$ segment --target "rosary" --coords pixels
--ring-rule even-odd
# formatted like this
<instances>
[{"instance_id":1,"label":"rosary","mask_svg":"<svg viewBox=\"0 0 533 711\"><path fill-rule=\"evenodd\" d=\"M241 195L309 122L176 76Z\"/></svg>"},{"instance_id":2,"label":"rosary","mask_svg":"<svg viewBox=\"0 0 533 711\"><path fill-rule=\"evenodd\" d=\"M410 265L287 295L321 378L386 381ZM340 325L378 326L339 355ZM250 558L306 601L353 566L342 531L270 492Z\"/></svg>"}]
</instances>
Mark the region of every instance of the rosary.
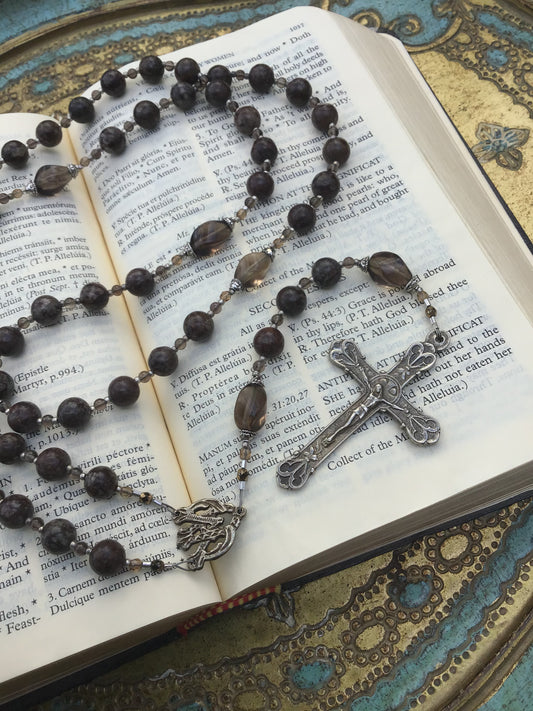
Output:
<instances>
[{"instance_id":1,"label":"rosary","mask_svg":"<svg viewBox=\"0 0 533 711\"><path fill-rule=\"evenodd\" d=\"M39 534L42 547L54 554L88 555L91 568L100 576L114 575L125 569L136 571L146 567L155 573L176 569L195 571L229 551L245 513L244 498L253 437L265 425L268 401L262 377L267 363L283 353L284 338L280 328L285 318L299 316L307 306L307 291L333 287L340 281L343 269L359 268L378 285L407 291L423 306L433 328L425 340L412 344L390 371L383 373L369 365L353 340L334 341L329 352L330 360L355 379L361 390L361 396L304 447L277 467L277 482L283 489L301 489L323 460L379 410L397 420L412 443L425 446L438 442L440 425L409 403L403 392L407 384L434 364L437 354L448 346L448 335L438 327L435 307L399 255L381 251L363 259L348 257L339 262L328 256L314 262L310 277L301 278L297 286L284 286L276 296L277 311L266 326L256 333L252 344L259 358L252 364L252 376L237 395L233 416L241 438L236 479L240 495L237 506L205 498L177 509L148 492L120 485L117 473L107 466L97 466L87 471L72 465L71 456L63 449L52 447L36 452L27 446L24 436L42 427L60 426L78 429L87 425L95 411L105 410L110 403L119 407L133 405L141 394L139 384L148 382L155 376L170 376L178 367L177 351L184 349L189 341L205 342L213 335L214 317L236 293L261 284L276 253L293 234L304 234L313 228L320 203L334 199L340 188L336 170L349 159L349 144L338 136L336 110L332 105L319 103L306 79L275 79L271 67L257 65L247 74L216 66L204 77L194 59L181 59L175 67L152 56L142 59L138 72L151 84L160 80L165 69L174 71L178 82L171 90L171 98L159 101L163 109L173 104L184 111L193 109L197 91L203 90L208 104L231 111L239 131L253 138L252 159L262 167L247 180L248 197L234 218L207 221L194 230L189 246L153 272L140 267L129 272L123 284L107 288L97 283L85 284L78 298L59 299L46 295L33 300L30 315L19 318L17 325L0 327L0 356L17 356L25 346L23 332L35 322L41 326L52 326L60 322L64 309L81 307L96 311L106 307L110 297L126 292L145 297L155 289L157 280L165 277L188 255L203 257L215 255L229 238L234 227L260 199L268 199L275 187L269 171L278 154L275 143L261 134L259 112L251 106L240 107L231 98L231 79L248 79L253 89L265 93L274 85L285 88L288 100L298 107L312 105L312 124L329 135L322 152L329 168L315 176L312 185L313 198L290 208L282 234L260 252L251 252L240 259L229 287L206 311L194 311L184 319L184 334L171 346L158 346L149 354L148 367L136 376L119 375L110 382L107 395L95 399L92 405L80 397L69 397L60 404L55 415L43 415L36 403L7 401L14 393L13 378L0 369L0 410L6 413L12 431L0 435L0 464L34 463L38 476L51 483L71 479L79 482L93 499L108 499L116 495L136 498L140 504L157 506L167 512L178 528L177 547L188 555L177 562L128 558L123 545L110 538L91 544L78 539L75 525L63 518L45 522L35 514L31 499L20 494L0 495L0 523L9 528L29 527ZM135 125L127 121L123 130L110 127L100 134L100 146L76 166L42 166L27 189L0 194L0 204L27 194L53 196L103 152L120 154L126 147L126 135ZM92 101L80 96L73 100L61 125L67 128L71 120L87 123L94 119L94 103L102 94L93 92ZM52 146L61 141L61 127L53 121L39 123L37 138L26 141L29 149L41 144ZM142 128L156 128L160 109L151 102L139 102L134 111L135 123ZM12 140L1 149L4 163L21 168L27 160L27 147ZM111 69L102 76L102 89L114 97L123 95L126 77ZM129 70L127 76L135 79L138 70Z\"/></svg>"}]
</instances>

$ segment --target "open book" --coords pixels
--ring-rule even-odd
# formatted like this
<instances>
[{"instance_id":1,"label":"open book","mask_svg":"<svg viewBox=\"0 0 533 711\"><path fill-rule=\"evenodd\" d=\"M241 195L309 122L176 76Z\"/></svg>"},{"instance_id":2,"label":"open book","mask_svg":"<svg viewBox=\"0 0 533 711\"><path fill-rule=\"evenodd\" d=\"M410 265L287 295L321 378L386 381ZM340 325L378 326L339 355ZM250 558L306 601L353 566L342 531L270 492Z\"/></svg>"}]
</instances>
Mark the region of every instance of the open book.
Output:
<instances>
[{"instance_id":1,"label":"open book","mask_svg":"<svg viewBox=\"0 0 533 711\"><path fill-rule=\"evenodd\" d=\"M287 350L266 372L268 420L254 442L245 502L247 512L231 552L200 572L130 573L99 579L81 557L46 554L27 531L1 530L0 576L3 700L163 631L194 610L269 581L283 581L520 495L531 489L532 315L533 262L527 247L399 42L316 8L296 8L237 32L168 56L171 60L193 55L204 71L218 63L247 71L260 61L273 65L276 76L309 78L315 96L338 107L340 135L351 143L351 159L338 171L342 189L334 201L320 208L314 231L288 241L276 257L262 287L235 295L216 318L213 338L205 344L188 343L175 374L143 386L137 404L96 414L85 430L44 429L30 440L35 449L62 446L85 471L99 463L115 468L122 483L150 490L175 507L209 496L238 503L239 434L233 420L235 396L251 376L253 334L273 316L272 301L279 289L309 275L312 263L322 256L361 258L382 250L399 253L431 297L451 342L432 370L409 385L409 402L440 422L442 432L437 445L423 449L409 443L393 419L379 414L335 452L299 492L277 486L275 465L358 397L357 384L327 361L329 344L353 336L371 365L387 371L403 351L431 330L422 308L397 291L393 298L354 268L332 290L311 292L308 311L282 325ZM133 267L155 268L186 243L199 223L234 214L243 204L251 143L237 133L230 114L199 102L192 112L166 111L156 132L132 131L123 155L102 157L54 198L18 199L1 208L1 325L13 325L37 295L76 296L84 283L118 284ZM250 96L247 82L234 82L233 96L240 105L253 104L262 113L262 129L281 149L273 170L276 186L273 198L255 208L224 249L210 259L190 261L161 281L150 298L113 298L103 313L65 316L64 324L30 330L24 354L3 362L17 384L16 400L36 401L44 413L53 413L63 398L76 394L90 402L105 395L112 376L140 373L155 345L171 345L183 332L183 318L191 311L207 309L229 285L238 259L271 244L284 227L288 208L309 198L311 179L325 167L320 153L325 138L311 126L308 111L290 107L282 90ZM130 557L179 559L172 522L164 512L118 497L94 503L79 484L38 482L30 464L1 468L2 489L29 495L43 520L64 517L76 523L82 540L119 539ZM104 126L123 125L140 99L168 97L174 78L167 75L162 86L131 80L123 98L98 101L96 120L88 126L74 126L58 149L37 148L26 170L2 169L0 189L8 191L33 177L39 165L76 163L94 147ZM32 137L40 116L7 114L0 119L1 140Z\"/></svg>"}]
</instances>

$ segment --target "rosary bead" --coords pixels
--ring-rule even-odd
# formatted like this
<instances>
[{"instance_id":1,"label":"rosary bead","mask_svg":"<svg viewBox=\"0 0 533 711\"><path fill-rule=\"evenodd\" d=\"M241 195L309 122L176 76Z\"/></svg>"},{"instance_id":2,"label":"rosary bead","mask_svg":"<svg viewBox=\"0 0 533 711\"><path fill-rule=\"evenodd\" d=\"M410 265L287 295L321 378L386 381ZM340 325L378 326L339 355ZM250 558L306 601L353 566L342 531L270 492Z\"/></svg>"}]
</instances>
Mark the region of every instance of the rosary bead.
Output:
<instances>
[{"instance_id":1,"label":"rosary bead","mask_svg":"<svg viewBox=\"0 0 533 711\"><path fill-rule=\"evenodd\" d=\"M62 313L62 305L60 301L54 297L49 295L43 295L34 300L31 306L31 315L34 321L43 326L48 326L56 324L60 321Z\"/></svg>"},{"instance_id":2,"label":"rosary bead","mask_svg":"<svg viewBox=\"0 0 533 711\"><path fill-rule=\"evenodd\" d=\"M201 311L194 311L186 316L183 326L186 337L197 342L205 342L211 337L214 327L214 323L212 317L206 313Z\"/></svg>"},{"instance_id":3,"label":"rosary bead","mask_svg":"<svg viewBox=\"0 0 533 711\"><path fill-rule=\"evenodd\" d=\"M138 558L134 558L136 559L127 560L126 562L127 566L130 571L137 572L141 570L143 566L142 565L142 560Z\"/></svg>"},{"instance_id":4,"label":"rosary bead","mask_svg":"<svg viewBox=\"0 0 533 711\"><path fill-rule=\"evenodd\" d=\"M249 195L254 196L261 200L268 199L272 194L274 190L274 181L270 173L262 171L258 171L250 175L246 184L246 188Z\"/></svg>"},{"instance_id":5,"label":"rosary bead","mask_svg":"<svg viewBox=\"0 0 533 711\"><path fill-rule=\"evenodd\" d=\"M30 523L30 527L35 531L40 531L44 526L44 521L42 518L38 517L33 517Z\"/></svg>"},{"instance_id":6,"label":"rosary bead","mask_svg":"<svg viewBox=\"0 0 533 711\"><path fill-rule=\"evenodd\" d=\"M246 468L242 467L240 467L237 471L237 480L240 481L244 481L248 478L250 473Z\"/></svg>"},{"instance_id":7,"label":"rosary bead","mask_svg":"<svg viewBox=\"0 0 533 711\"><path fill-rule=\"evenodd\" d=\"M126 79L120 71L115 69L108 69L102 76L100 82L102 91L112 97L117 98L123 96L126 90Z\"/></svg>"},{"instance_id":8,"label":"rosary bead","mask_svg":"<svg viewBox=\"0 0 533 711\"><path fill-rule=\"evenodd\" d=\"M172 101L180 110L185 111L192 109L196 101L196 89L192 84L182 81L178 81L171 89L170 95Z\"/></svg>"},{"instance_id":9,"label":"rosary bead","mask_svg":"<svg viewBox=\"0 0 533 711\"><path fill-rule=\"evenodd\" d=\"M19 355L24 348L24 337L18 328L11 326L3 326L0 329L0 355Z\"/></svg>"},{"instance_id":10,"label":"rosary bead","mask_svg":"<svg viewBox=\"0 0 533 711\"><path fill-rule=\"evenodd\" d=\"M91 123L95 117L95 110L93 102L85 97L79 96L70 101L68 109L71 119L79 123Z\"/></svg>"},{"instance_id":11,"label":"rosary bead","mask_svg":"<svg viewBox=\"0 0 533 711\"><path fill-rule=\"evenodd\" d=\"M7 432L0 435L0 463L7 464L11 464L19 460L26 447L25 439L19 434L12 432Z\"/></svg>"},{"instance_id":12,"label":"rosary bead","mask_svg":"<svg viewBox=\"0 0 533 711\"><path fill-rule=\"evenodd\" d=\"M338 120L338 113L335 107L330 104L320 103L314 107L311 114L311 120L314 126L319 130L326 132L331 124L336 124Z\"/></svg>"},{"instance_id":13,"label":"rosary bead","mask_svg":"<svg viewBox=\"0 0 533 711\"><path fill-rule=\"evenodd\" d=\"M79 301L87 310L99 310L105 307L109 300L109 293L105 286L96 282L91 282L83 286L80 293Z\"/></svg>"},{"instance_id":14,"label":"rosary bead","mask_svg":"<svg viewBox=\"0 0 533 711\"><path fill-rule=\"evenodd\" d=\"M165 565L163 561L159 559L155 559L150 562L150 569L152 573L157 574L161 573L165 570Z\"/></svg>"},{"instance_id":15,"label":"rosary bead","mask_svg":"<svg viewBox=\"0 0 533 711\"><path fill-rule=\"evenodd\" d=\"M27 146L19 140L10 140L3 145L1 151L1 158L6 164L13 168L23 168L27 163L29 156L29 152Z\"/></svg>"},{"instance_id":16,"label":"rosary bead","mask_svg":"<svg viewBox=\"0 0 533 711\"><path fill-rule=\"evenodd\" d=\"M188 339L184 337L179 338L174 341L174 346L176 350L184 350L187 345Z\"/></svg>"},{"instance_id":17,"label":"rosary bead","mask_svg":"<svg viewBox=\"0 0 533 711\"><path fill-rule=\"evenodd\" d=\"M350 257L345 257L342 262L342 266L346 268L352 268L356 265L356 261L354 258Z\"/></svg>"},{"instance_id":18,"label":"rosary bead","mask_svg":"<svg viewBox=\"0 0 533 711\"><path fill-rule=\"evenodd\" d=\"M342 268L338 261L331 258L326 257L318 260L312 265L312 275L313 279L318 286L323 288L327 288L334 285L340 280L342 273Z\"/></svg>"},{"instance_id":19,"label":"rosary bead","mask_svg":"<svg viewBox=\"0 0 533 711\"><path fill-rule=\"evenodd\" d=\"M368 261L368 272L373 281L382 286L404 288L408 282L412 279L412 273L402 259L397 254L384 251L373 254Z\"/></svg>"},{"instance_id":20,"label":"rosary bead","mask_svg":"<svg viewBox=\"0 0 533 711\"><path fill-rule=\"evenodd\" d=\"M202 223L193 232L190 241L190 246L195 255L199 257L203 257L210 256L218 252L226 241L231 237L232 232L232 228L229 224L222 220L213 220Z\"/></svg>"},{"instance_id":21,"label":"rosary bead","mask_svg":"<svg viewBox=\"0 0 533 711\"><path fill-rule=\"evenodd\" d=\"M263 64L257 64L250 69L249 76L249 83L254 90L260 93L265 93L269 91L274 84L275 78L273 70L269 65Z\"/></svg>"},{"instance_id":22,"label":"rosary bead","mask_svg":"<svg viewBox=\"0 0 533 711\"><path fill-rule=\"evenodd\" d=\"M48 551L55 554L60 554L69 552L71 548L71 544L76 540L77 535L75 527L69 520L59 518L46 523L41 533L41 542L44 548Z\"/></svg>"},{"instance_id":23,"label":"rosary bead","mask_svg":"<svg viewBox=\"0 0 533 711\"><path fill-rule=\"evenodd\" d=\"M106 466L96 466L86 473L83 482L84 487L89 495L98 500L111 498L117 492L118 478L114 470Z\"/></svg>"},{"instance_id":24,"label":"rosary bead","mask_svg":"<svg viewBox=\"0 0 533 711\"><path fill-rule=\"evenodd\" d=\"M131 405L135 403L139 397L140 393L140 388L135 379L129 376L118 376L110 382L108 389L108 397L112 404L122 407Z\"/></svg>"},{"instance_id":25,"label":"rosary bead","mask_svg":"<svg viewBox=\"0 0 533 711\"><path fill-rule=\"evenodd\" d=\"M251 157L254 162L260 165L264 163L267 159L273 165L278 155L278 150L274 141L267 137L259 137L253 144L251 151Z\"/></svg>"},{"instance_id":26,"label":"rosary bead","mask_svg":"<svg viewBox=\"0 0 533 711\"><path fill-rule=\"evenodd\" d=\"M436 316L437 312L437 310L434 306L430 305L428 305L425 310L425 314L428 318L432 318Z\"/></svg>"},{"instance_id":27,"label":"rosary bead","mask_svg":"<svg viewBox=\"0 0 533 711\"><path fill-rule=\"evenodd\" d=\"M118 155L124 152L126 148L126 140L125 133L119 128L111 126L103 129L100 134L99 139L100 147L109 154Z\"/></svg>"},{"instance_id":28,"label":"rosary bead","mask_svg":"<svg viewBox=\"0 0 533 711\"><path fill-rule=\"evenodd\" d=\"M164 65L160 57L153 55L149 55L142 58L139 64L138 71L145 82L152 84L158 84L164 75Z\"/></svg>"},{"instance_id":29,"label":"rosary bead","mask_svg":"<svg viewBox=\"0 0 533 711\"><path fill-rule=\"evenodd\" d=\"M81 556L86 555L89 548L89 544L85 542L81 541L76 541L71 544L71 549L75 555Z\"/></svg>"},{"instance_id":30,"label":"rosary bead","mask_svg":"<svg viewBox=\"0 0 533 711\"><path fill-rule=\"evenodd\" d=\"M90 420L92 413L90 405L84 400L78 397L71 397L62 401L58 407L57 414L57 420L64 428L77 429L84 427Z\"/></svg>"},{"instance_id":31,"label":"rosary bead","mask_svg":"<svg viewBox=\"0 0 533 711\"><path fill-rule=\"evenodd\" d=\"M178 365L178 357L176 351L172 348L165 346L161 346L153 349L150 354L148 360L149 369L156 375L161 376L167 376L172 374L176 369Z\"/></svg>"},{"instance_id":32,"label":"rosary bead","mask_svg":"<svg viewBox=\"0 0 533 711\"><path fill-rule=\"evenodd\" d=\"M266 419L267 399L266 392L263 386L259 384L248 384L240 391L235 404L234 413L235 423L239 429L254 432L259 431L263 426Z\"/></svg>"},{"instance_id":33,"label":"rosary bead","mask_svg":"<svg viewBox=\"0 0 533 711\"><path fill-rule=\"evenodd\" d=\"M56 121L50 120L44 120L39 123L36 128L36 137L43 146L48 147L55 147L62 141L62 130L60 125Z\"/></svg>"},{"instance_id":34,"label":"rosary bead","mask_svg":"<svg viewBox=\"0 0 533 711\"><path fill-rule=\"evenodd\" d=\"M324 145L322 153L324 160L329 164L336 162L341 166L348 160L350 153L350 145L345 139L338 137L329 138Z\"/></svg>"},{"instance_id":35,"label":"rosary bead","mask_svg":"<svg viewBox=\"0 0 533 711\"><path fill-rule=\"evenodd\" d=\"M27 317L22 317L17 320L17 325L20 330L29 328L32 322L33 322L31 318Z\"/></svg>"},{"instance_id":36,"label":"rosary bead","mask_svg":"<svg viewBox=\"0 0 533 711\"><path fill-rule=\"evenodd\" d=\"M112 286L110 291L113 296L119 296L123 293L124 289L124 285L122 285L117 284Z\"/></svg>"},{"instance_id":37,"label":"rosary bead","mask_svg":"<svg viewBox=\"0 0 533 711\"><path fill-rule=\"evenodd\" d=\"M266 359L262 357L256 361L255 360L252 364L252 369L254 373L263 373L266 367Z\"/></svg>"},{"instance_id":38,"label":"rosary bead","mask_svg":"<svg viewBox=\"0 0 533 711\"><path fill-rule=\"evenodd\" d=\"M240 448L239 455L240 459L245 461L249 461L251 458L251 450L249 446L244 445Z\"/></svg>"},{"instance_id":39,"label":"rosary bead","mask_svg":"<svg viewBox=\"0 0 533 711\"><path fill-rule=\"evenodd\" d=\"M107 406L107 401L102 398L98 398L94 401L93 406L96 411L104 411Z\"/></svg>"},{"instance_id":40,"label":"rosary bead","mask_svg":"<svg viewBox=\"0 0 533 711\"><path fill-rule=\"evenodd\" d=\"M69 474L71 465L71 461L70 457L66 451L60 448L55 447L51 447L40 452L35 462L36 469L39 476L46 481L59 481L67 478Z\"/></svg>"},{"instance_id":41,"label":"rosary bead","mask_svg":"<svg viewBox=\"0 0 533 711\"><path fill-rule=\"evenodd\" d=\"M148 504L152 503L153 499L153 495L148 492L143 492L139 495L139 499L140 503L144 504Z\"/></svg>"},{"instance_id":42,"label":"rosary bead","mask_svg":"<svg viewBox=\"0 0 533 711\"><path fill-rule=\"evenodd\" d=\"M153 376L154 373L150 371L142 370L144 371L140 371L137 377L138 381L144 384L149 382Z\"/></svg>"},{"instance_id":43,"label":"rosary bead","mask_svg":"<svg viewBox=\"0 0 533 711\"><path fill-rule=\"evenodd\" d=\"M276 296L276 304L279 310L291 317L297 316L305 310L307 303L307 296L304 290L297 286L288 286L281 289Z\"/></svg>"},{"instance_id":44,"label":"rosary bead","mask_svg":"<svg viewBox=\"0 0 533 711\"><path fill-rule=\"evenodd\" d=\"M282 324L284 319L282 314L280 313L276 313L271 317L270 321L274 326L278 327Z\"/></svg>"},{"instance_id":45,"label":"rosary bead","mask_svg":"<svg viewBox=\"0 0 533 711\"><path fill-rule=\"evenodd\" d=\"M200 67L196 61L191 58L181 58L175 66L174 72L176 77L179 81L187 82L190 84L197 83L200 72Z\"/></svg>"},{"instance_id":46,"label":"rosary bead","mask_svg":"<svg viewBox=\"0 0 533 711\"><path fill-rule=\"evenodd\" d=\"M251 136L254 129L259 127L261 124L261 117L258 111L252 106L242 106L234 113L234 123L239 132L247 136Z\"/></svg>"},{"instance_id":47,"label":"rosary bead","mask_svg":"<svg viewBox=\"0 0 533 711\"><path fill-rule=\"evenodd\" d=\"M74 177L70 170L66 166L54 165L45 165L38 169L34 179L35 188L38 194L42 196L50 196L54 195L64 188Z\"/></svg>"},{"instance_id":48,"label":"rosary bead","mask_svg":"<svg viewBox=\"0 0 533 711\"><path fill-rule=\"evenodd\" d=\"M96 148L91 150L90 155L92 160L96 160L100 159L102 155L102 150L100 149L96 149Z\"/></svg>"},{"instance_id":49,"label":"rosary bead","mask_svg":"<svg viewBox=\"0 0 533 711\"><path fill-rule=\"evenodd\" d=\"M284 348L284 338L282 333L277 328L271 327L264 327L255 334L253 341L253 346L258 355L267 358L274 358L281 354Z\"/></svg>"},{"instance_id":50,"label":"rosary bead","mask_svg":"<svg viewBox=\"0 0 533 711\"><path fill-rule=\"evenodd\" d=\"M336 197L340 189L340 182L336 174L330 171L324 171L317 174L313 179L311 187L312 191L315 196L321 196L326 201L331 201Z\"/></svg>"},{"instance_id":51,"label":"rosary bead","mask_svg":"<svg viewBox=\"0 0 533 711\"><path fill-rule=\"evenodd\" d=\"M110 539L106 539L95 544L92 549L89 555L89 564L93 571L99 575L110 576L119 573L126 565L126 555L123 546L117 541Z\"/></svg>"},{"instance_id":52,"label":"rosary bead","mask_svg":"<svg viewBox=\"0 0 533 711\"><path fill-rule=\"evenodd\" d=\"M264 252L253 252L242 257L237 266L234 276L242 285L243 288L249 288L257 286L262 282L267 272L271 265L271 258Z\"/></svg>"},{"instance_id":53,"label":"rosary bead","mask_svg":"<svg viewBox=\"0 0 533 711\"><path fill-rule=\"evenodd\" d=\"M6 399L12 396L14 392L14 382L12 377L8 373L4 371L0 371L0 400Z\"/></svg>"},{"instance_id":54,"label":"rosary bead","mask_svg":"<svg viewBox=\"0 0 533 711\"><path fill-rule=\"evenodd\" d=\"M160 109L156 104L150 101L144 100L136 104L134 108L133 114L135 122L141 127L147 130L151 130L156 128L160 121Z\"/></svg>"},{"instance_id":55,"label":"rosary bead","mask_svg":"<svg viewBox=\"0 0 533 711\"><path fill-rule=\"evenodd\" d=\"M205 97L207 102L212 106L216 108L221 108L225 107L226 103L231 97L231 88L227 82L220 80L215 80L208 83L205 89Z\"/></svg>"},{"instance_id":56,"label":"rosary bead","mask_svg":"<svg viewBox=\"0 0 533 711\"><path fill-rule=\"evenodd\" d=\"M224 82L229 86L232 82L232 76L230 70L226 66L222 65L214 65L208 70L207 74L207 78L209 82L220 81Z\"/></svg>"},{"instance_id":57,"label":"rosary bead","mask_svg":"<svg viewBox=\"0 0 533 711\"><path fill-rule=\"evenodd\" d=\"M13 529L21 528L27 525L27 521L32 520L34 513L34 508L32 502L25 496L18 494L12 494L3 499L0 503L0 522L8 528Z\"/></svg>"},{"instance_id":58,"label":"rosary bead","mask_svg":"<svg viewBox=\"0 0 533 711\"><path fill-rule=\"evenodd\" d=\"M312 88L310 83L304 78L295 78L288 83L286 87L286 96L290 103L297 107L304 107L312 95Z\"/></svg>"},{"instance_id":59,"label":"rosary bead","mask_svg":"<svg viewBox=\"0 0 533 711\"><path fill-rule=\"evenodd\" d=\"M10 428L19 433L31 433L39 430L39 421L41 417L41 411L36 405L30 402L22 401L12 405L9 409L7 416L7 421Z\"/></svg>"},{"instance_id":60,"label":"rosary bead","mask_svg":"<svg viewBox=\"0 0 533 711\"><path fill-rule=\"evenodd\" d=\"M125 280L125 288L132 294L136 296L146 296L150 294L155 287L155 277L151 272L143 268L135 268L128 273Z\"/></svg>"},{"instance_id":61,"label":"rosary bead","mask_svg":"<svg viewBox=\"0 0 533 711\"><path fill-rule=\"evenodd\" d=\"M300 234L304 234L313 228L316 222L316 215L315 211L311 205L305 203L301 203L293 206L289 211L287 218L288 224Z\"/></svg>"}]
</instances>

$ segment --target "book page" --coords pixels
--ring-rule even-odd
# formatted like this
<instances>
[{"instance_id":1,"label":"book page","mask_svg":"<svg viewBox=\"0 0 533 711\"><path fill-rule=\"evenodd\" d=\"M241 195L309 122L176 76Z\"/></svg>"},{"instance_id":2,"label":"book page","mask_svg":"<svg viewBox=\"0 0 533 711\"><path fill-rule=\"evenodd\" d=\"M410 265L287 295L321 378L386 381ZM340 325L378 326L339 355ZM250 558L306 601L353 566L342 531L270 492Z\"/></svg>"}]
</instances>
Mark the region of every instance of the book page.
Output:
<instances>
[{"instance_id":1,"label":"book page","mask_svg":"<svg viewBox=\"0 0 533 711\"><path fill-rule=\"evenodd\" d=\"M2 527L0 533L0 632L4 653L0 681L10 680L20 674L154 622L217 599L217 589L208 570L195 577L179 572L155 576L145 569L106 578L95 575L86 558L69 553L54 557L38 545L31 529L11 530ZM0 260L2 301L1 326L14 325L20 317L29 315L31 302L39 295L50 294L59 299L78 296L82 284L98 280L109 287L117 281L83 187L78 178L69 190L50 198L25 196L2 207ZM36 403L44 414L55 414L60 401L74 394L90 402L107 395L108 382L117 375L136 375L145 365L121 297L112 299L103 311L65 310L61 324L48 327L31 326L26 332L26 350L18 357L3 357L2 368L14 378L16 391L10 402L29 401ZM151 385L143 387L138 403L129 408L110 407L93 417L87 428L79 432L56 426L28 437L28 444L38 452L50 447L65 448L75 465L86 471L99 464L115 468L121 484L147 490L178 506L189 501ZM123 543L128 557L180 559L175 549L174 525L158 507L141 506L136 498L125 499L117 495L108 501L92 501L80 483L39 481L33 464L0 465L2 491L27 495L34 502L35 514L46 522L64 517L77 526L79 540L93 542L111 537ZM27 185L40 165L72 163L66 139L60 149L36 148L26 169L16 170L3 166L0 176L0 191ZM0 125L0 140L31 138L41 116L3 116ZM5 414L0 415L0 432L9 431ZM159 604L152 605L155 594Z\"/></svg>"},{"instance_id":2,"label":"book page","mask_svg":"<svg viewBox=\"0 0 533 711\"><path fill-rule=\"evenodd\" d=\"M250 378L254 354L250 345L256 330L269 322L277 289L310 274L311 263L322 256L362 258L380 250L398 252L431 295L442 328L450 334L451 342L434 367L405 388L406 399L441 424L440 442L424 449L410 443L396 421L379 412L328 460L301 491L284 491L275 484L275 464L306 442L359 395L357 383L327 361L330 343L341 338L355 339L371 366L387 373L409 345L424 338L431 328L422 308L402 294L382 291L356 269L346 272L340 285L310 295L307 312L282 327L287 349L267 370L264 379L270 405L266 425L256 438L245 502L248 512L233 550L215 567L225 597L266 578L279 577L279 571L529 461L527 406L532 394L531 327L481 250L471 231L439 186L438 165L429 165L408 132L403 129L370 73L336 28L340 20L313 9L298 8L232 35L172 55L173 60L192 55L204 69L221 61L235 71L263 61L273 66L276 74L290 79L300 74L311 81L315 95L339 108L339 130L352 146L350 161L339 171L341 194L319 210L315 230L288 242L275 259L263 286L254 292L237 294L215 318L214 336L205 344L190 343L180 356L179 374L156 382L157 393L193 498L211 495L236 504L239 437L232 416L236 395ZM200 222L231 214L244 202L246 176L253 170L229 114L208 109L201 99L188 116L170 112L156 132L146 137L136 133L124 155L97 167L91 190L117 270L122 273L146 261L166 259ZM310 180L325 167L320 154L324 139L310 124L307 111L291 108L279 89L266 96L249 95L245 86L237 85L233 96L240 105L253 104L261 111L263 132L277 142L281 151L272 172L277 185L272 201L255 209L226 249L208 260L191 261L162 284L158 295L130 305L145 355L157 344L169 345L182 334L183 318L191 311L206 309L230 283L237 260L248 252L261 250L281 233L289 207L310 197ZM102 119L80 135L84 152L92 148L101 128L128 118L139 98L167 96L173 80L167 77L165 87L135 86L123 100L102 102ZM143 168L141 190L136 190L135 174ZM385 52L391 39L371 36L383 44Z\"/></svg>"}]
</instances>

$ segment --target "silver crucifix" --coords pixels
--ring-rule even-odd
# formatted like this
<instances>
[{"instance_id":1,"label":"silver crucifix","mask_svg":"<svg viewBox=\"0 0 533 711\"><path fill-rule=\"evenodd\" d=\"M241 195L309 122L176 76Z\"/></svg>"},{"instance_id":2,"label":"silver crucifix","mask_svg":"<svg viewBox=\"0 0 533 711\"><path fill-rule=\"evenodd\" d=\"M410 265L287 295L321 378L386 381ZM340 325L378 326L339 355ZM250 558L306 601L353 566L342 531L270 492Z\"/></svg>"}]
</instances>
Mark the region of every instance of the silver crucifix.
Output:
<instances>
[{"instance_id":1,"label":"silver crucifix","mask_svg":"<svg viewBox=\"0 0 533 711\"><path fill-rule=\"evenodd\" d=\"M427 446L437 442L440 434L440 427L436 420L425 415L409 403L403 395L403 389L417 374L430 368L436 360L436 351L443 348L441 331L438 340L433 333L425 341L412 344L389 372L381 373L368 364L353 340L344 340L333 343L329 353L330 360L355 378L362 390L362 396L338 416L312 440L293 456L277 466L277 482L282 488L296 489L301 488L322 461L378 411L385 412L398 421L411 441L418 445Z\"/></svg>"}]
</instances>

